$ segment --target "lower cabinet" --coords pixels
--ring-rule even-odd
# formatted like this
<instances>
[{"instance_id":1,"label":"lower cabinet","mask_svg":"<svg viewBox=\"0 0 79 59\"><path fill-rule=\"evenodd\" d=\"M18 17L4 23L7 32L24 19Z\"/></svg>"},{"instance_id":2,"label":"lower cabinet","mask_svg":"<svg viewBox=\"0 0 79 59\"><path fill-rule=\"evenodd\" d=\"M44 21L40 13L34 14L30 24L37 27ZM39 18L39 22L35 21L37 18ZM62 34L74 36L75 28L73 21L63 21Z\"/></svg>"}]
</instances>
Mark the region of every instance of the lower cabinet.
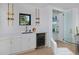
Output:
<instances>
[{"instance_id":1,"label":"lower cabinet","mask_svg":"<svg viewBox=\"0 0 79 59\"><path fill-rule=\"evenodd\" d=\"M22 40L23 44L22 42L22 48L23 52L25 50L30 50L36 48L36 36L33 34L30 35L26 37L27 36L23 37L23 42Z\"/></svg>"},{"instance_id":2,"label":"lower cabinet","mask_svg":"<svg viewBox=\"0 0 79 59\"><path fill-rule=\"evenodd\" d=\"M0 55L6 55L10 54L11 51L10 46L11 48L10 44L10 40L7 38L0 38Z\"/></svg>"},{"instance_id":3,"label":"lower cabinet","mask_svg":"<svg viewBox=\"0 0 79 59\"><path fill-rule=\"evenodd\" d=\"M21 37L15 36L17 37L13 37L11 43L11 53L14 54L18 52L22 51L22 41Z\"/></svg>"},{"instance_id":4,"label":"lower cabinet","mask_svg":"<svg viewBox=\"0 0 79 59\"><path fill-rule=\"evenodd\" d=\"M12 45L11 43L12 47L11 45L12 53L13 54L18 53L24 51L28 50L26 51L33 49L37 48L36 47L36 38L35 40L36 36L34 34L28 35L30 34L24 34L20 36L16 36L16 37L12 39Z\"/></svg>"},{"instance_id":5,"label":"lower cabinet","mask_svg":"<svg viewBox=\"0 0 79 59\"><path fill-rule=\"evenodd\" d=\"M33 49L37 48L36 47L36 38L35 34L21 34L23 35L13 37L5 38L0 38L0 55L3 55L14 54L24 51L28 50L26 51Z\"/></svg>"}]
</instances>

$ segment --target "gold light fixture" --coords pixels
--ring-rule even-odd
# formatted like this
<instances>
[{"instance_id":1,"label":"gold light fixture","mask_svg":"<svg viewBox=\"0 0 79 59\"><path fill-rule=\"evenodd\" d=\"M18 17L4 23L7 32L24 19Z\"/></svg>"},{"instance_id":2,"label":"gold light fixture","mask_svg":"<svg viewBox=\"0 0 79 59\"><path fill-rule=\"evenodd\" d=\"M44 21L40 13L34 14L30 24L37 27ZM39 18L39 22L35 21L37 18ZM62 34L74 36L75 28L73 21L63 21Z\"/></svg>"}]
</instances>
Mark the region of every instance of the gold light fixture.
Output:
<instances>
[{"instance_id":1,"label":"gold light fixture","mask_svg":"<svg viewBox=\"0 0 79 59\"><path fill-rule=\"evenodd\" d=\"M36 15L36 19L35 17L36 21L36 24L39 24L40 22L40 12L39 8L36 8L35 10L36 14L35 12Z\"/></svg>"},{"instance_id":2,"label":"gold light fixture","mask_svg":"<svg viewBox=\"0 0 79 59\"><path fill-rule=\"evenodd\" d=\"M13 5L12 3L8 3L8 23L9 25L13 24L14 17L12 16L14 16L14 12Z\"/></svg>"}]
</instances>

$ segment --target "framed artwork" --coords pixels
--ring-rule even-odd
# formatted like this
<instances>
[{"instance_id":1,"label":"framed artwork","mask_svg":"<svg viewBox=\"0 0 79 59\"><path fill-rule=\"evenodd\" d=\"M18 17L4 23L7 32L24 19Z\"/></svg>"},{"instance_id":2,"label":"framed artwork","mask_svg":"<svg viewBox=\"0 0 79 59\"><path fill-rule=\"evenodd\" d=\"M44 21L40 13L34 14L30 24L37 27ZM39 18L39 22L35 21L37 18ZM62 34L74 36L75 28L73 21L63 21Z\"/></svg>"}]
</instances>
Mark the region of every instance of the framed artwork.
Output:
<instances>
[{"instance_id":1,"label":"framed artwork","mask_svg":"<svg viewBox=\"0 0 79 59\"><path fill-rule=\"evenodd\" d=\"M31 25L31 14L27 14L21 13L19 15L19 25Z\"/></svg>"}]
</instances>

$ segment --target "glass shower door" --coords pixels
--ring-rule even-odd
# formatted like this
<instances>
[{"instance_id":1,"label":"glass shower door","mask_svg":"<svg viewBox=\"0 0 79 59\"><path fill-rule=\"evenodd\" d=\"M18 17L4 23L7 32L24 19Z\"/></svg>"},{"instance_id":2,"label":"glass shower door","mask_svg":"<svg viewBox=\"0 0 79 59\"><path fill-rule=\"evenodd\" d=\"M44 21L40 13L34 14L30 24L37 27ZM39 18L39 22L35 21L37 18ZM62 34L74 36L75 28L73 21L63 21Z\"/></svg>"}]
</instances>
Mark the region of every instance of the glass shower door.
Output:
<instances>
[{"instance_id":1,"label":"glass shower door","mask_svg":"<svg viewBox=\"0 0 79 59\"><path fill-rule=\"evenodd\" d=\"M65 12L64 13L64 40L65 42L69 42L72 43L72 11L70 10Z\"/></svg>"}]
</instances>

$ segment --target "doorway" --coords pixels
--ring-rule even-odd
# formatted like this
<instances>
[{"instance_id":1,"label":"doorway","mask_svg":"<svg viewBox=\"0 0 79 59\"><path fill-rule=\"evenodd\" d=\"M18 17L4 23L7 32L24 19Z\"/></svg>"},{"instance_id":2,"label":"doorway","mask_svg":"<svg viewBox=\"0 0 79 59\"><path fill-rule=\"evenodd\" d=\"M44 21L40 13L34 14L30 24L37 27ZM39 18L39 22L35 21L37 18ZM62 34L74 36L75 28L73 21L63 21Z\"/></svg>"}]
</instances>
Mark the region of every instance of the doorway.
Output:
<instances>
[{"instance_id":1,"label":"doorway","mask_svg":"<svg viewBox=\"0 0 79 59\"><path fill-rule=\"evenodd\" d=\"M52 22L52 29L53 37L55 41L59 41L57 40L62 41L64 38L64 19L63 15L64 17L63 11L58 10L54 9L53 9L52 13L53 11Z\"/></svg>"},{"instance_id":2,"label":"doorway","mask_svg":"<svg viewBox=\"0 0 79 59\"><path fill-rule=\"evenodd\" d=\"M75 37L74 36L74 28L75 30L74 25L73 16L74 18L73 14L73 10L71 9L64 10L62 11L53 9L53 10L52 14L53 12L52 20L52 27L53 39L57 42L57 46L60 47L64 47L68 48L72 51L76 52L75 38L74 40Z\"/></svg>"}]
</instances>

